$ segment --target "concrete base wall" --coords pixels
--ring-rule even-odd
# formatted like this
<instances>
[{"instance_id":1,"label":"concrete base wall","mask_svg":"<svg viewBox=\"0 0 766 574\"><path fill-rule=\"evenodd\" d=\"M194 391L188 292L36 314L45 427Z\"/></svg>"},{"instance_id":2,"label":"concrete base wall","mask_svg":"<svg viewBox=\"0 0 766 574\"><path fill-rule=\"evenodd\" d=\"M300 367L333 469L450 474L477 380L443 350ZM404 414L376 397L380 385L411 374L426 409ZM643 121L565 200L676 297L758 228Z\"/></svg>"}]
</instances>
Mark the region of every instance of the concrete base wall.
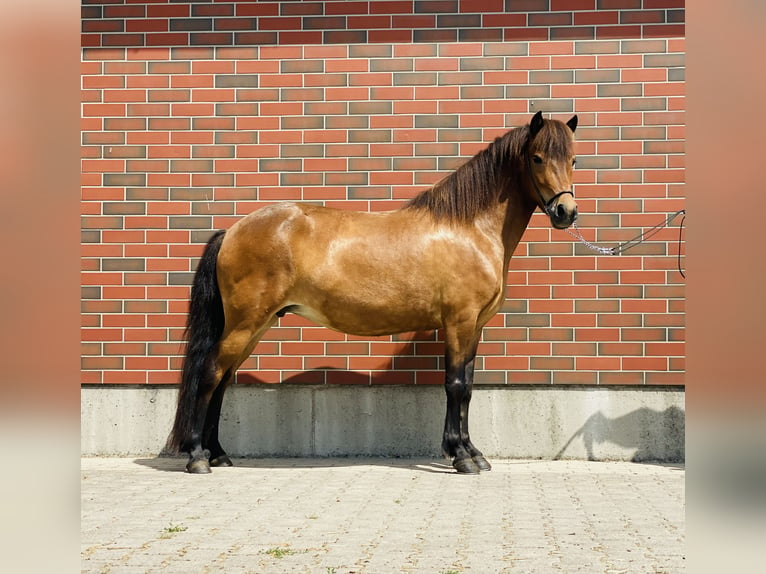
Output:
<instances>
[{"instance_id":1,"label":"concrete base wall","mask_svg":"<svg viewBox=\"0 0 766 574\"><path fill-rule=\"evenodd\" d=\"M230 455L261 457L363 456L411 457L440 455L446 400L441 386L382 386L378 387L281 385L277 386L245 385L229 388L224 401L221 425L221 443ZM515 458L684 461L685 395L681 388L474 386L470 415L471 440L489 457ZM83 387L81 397L81 442L83 455L149 455L161 453L174 417L177 389L167 387Z\"/></svg>"}]
</instances>

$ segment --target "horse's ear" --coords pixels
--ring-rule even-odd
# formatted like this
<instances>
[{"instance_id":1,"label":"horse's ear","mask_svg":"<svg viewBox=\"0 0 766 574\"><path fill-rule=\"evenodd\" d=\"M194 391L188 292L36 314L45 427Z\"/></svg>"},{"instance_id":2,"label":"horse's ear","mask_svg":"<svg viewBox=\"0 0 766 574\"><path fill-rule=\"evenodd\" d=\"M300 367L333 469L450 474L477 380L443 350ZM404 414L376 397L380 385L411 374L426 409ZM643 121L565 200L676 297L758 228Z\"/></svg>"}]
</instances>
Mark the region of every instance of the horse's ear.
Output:
<instances>
[{"instance_id":1,"label":"horse's ear","mask_svg":"<svg viewBox=\"0 0 766 574\"><path fill-rule=\"evenodd\" d=\"M571 119L566 122L566 125L570 128L572 132L575 132L577 126L578 120L578 119L577 115L574 115Z\"/></svg>"},{"instance_id":2,"label":"horse's ear","mask_svg":"<svg viewBox=\"0 0 766 574\"><path fill-rule=\"evenodd\" d=\"M542 129L544 121L543 120L542 112L538 111L533 117L530 123L530 138L534 138L538 132Z\"/></svg>"}]
</instances>

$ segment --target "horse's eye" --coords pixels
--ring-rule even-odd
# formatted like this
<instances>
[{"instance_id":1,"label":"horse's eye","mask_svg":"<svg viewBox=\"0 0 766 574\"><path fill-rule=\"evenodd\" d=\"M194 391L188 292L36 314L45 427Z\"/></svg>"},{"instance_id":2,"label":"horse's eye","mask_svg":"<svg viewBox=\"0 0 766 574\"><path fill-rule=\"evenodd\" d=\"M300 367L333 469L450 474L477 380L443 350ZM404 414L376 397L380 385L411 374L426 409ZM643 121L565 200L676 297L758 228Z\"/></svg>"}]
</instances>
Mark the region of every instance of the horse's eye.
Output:
<instances>
[{"instance_id":1,"label":"horse's eye","mask_svg":"<svg viewBox=\"0 0 766 574\"><path fill-rule=\"evenodd\" d=\"M534 158L533 159L534 163L538 164L542 164L543 163L543 159L540 156L536 155L532 157Z\"/></svg>"},{"instance_id":2,"label":"horse's eye","mask_svg":"<svg viewBox=\"0 0 766 574\"><path fill-rule=\"evenodd\" d=\"M578 160L574 159L572 161L572 166L574 167L576 165L577 161Z\"/></svg>"}]
</instances>

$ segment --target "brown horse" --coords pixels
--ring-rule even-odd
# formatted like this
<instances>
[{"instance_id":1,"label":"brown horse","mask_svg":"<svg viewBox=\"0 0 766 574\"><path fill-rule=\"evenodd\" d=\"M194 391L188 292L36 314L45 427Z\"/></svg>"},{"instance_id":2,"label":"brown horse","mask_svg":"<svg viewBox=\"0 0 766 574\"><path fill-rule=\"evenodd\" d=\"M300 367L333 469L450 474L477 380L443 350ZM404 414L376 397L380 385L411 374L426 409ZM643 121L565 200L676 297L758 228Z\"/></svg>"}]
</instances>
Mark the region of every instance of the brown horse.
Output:
<instances>
[{"instance_id":1,"label":"brown horse","mask_svg":"<svg viewBox=\"0 0 766 574\"><path fill-rule=\"evenodd\" d=\"M189 452L188 472L209 473L211 466L230 466L231 462L218 441L218 425L224 392L237 370L269 328L285 313L293 313L340 332L365 336L443 329L446 352L446 417L441 448L459 473L475 473L492 467L469 439L468 421L475 357L483 326L497 313L503 301L509 261L537 206L547 213L554 228L563 229L574 223L578 211L571 191L576 115L566 123L544 119L539 111L528 125L509 131L452 173L396 211L377 213L348 212L302 203L278 203L253 212L225 231L218 231L207 244L194 277L187 327L188 342L174 425L168 444L169 450Z\"/></svg>"}]
</instances>

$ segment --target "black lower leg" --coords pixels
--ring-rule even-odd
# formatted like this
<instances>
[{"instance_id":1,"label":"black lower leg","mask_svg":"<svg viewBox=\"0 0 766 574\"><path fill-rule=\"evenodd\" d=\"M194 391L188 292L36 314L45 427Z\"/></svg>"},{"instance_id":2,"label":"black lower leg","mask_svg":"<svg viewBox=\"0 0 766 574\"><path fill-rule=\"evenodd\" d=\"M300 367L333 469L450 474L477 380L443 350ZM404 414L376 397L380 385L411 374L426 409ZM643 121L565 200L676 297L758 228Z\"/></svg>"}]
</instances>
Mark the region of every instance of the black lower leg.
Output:
<instances>
[{"instance_id":1,"label":"black lower leg","mask_svg":"<svg viewBox=\"0 0 766 574\"><path fill-rule=\"evenodd\" d=\"M202 435L202 447L209 452L209 460L210 466L232 466L232 462L220 444L218 436L220 416L223 399L224 394L231 378L227 375L221 383L216 388L212 396L208 407Z\"/></svg>"},{"instance_id":2,"label":"black lower leg","mask_svg":"<svg viewBox=\"0 0 766 574\"><path fill-rule=\"evenodd\" d=\"M461 408L467 388L465 377L465 366L461 365L456 370L448 367L445 385L447 400L447 407L442 448L445 455L453 458L453 467L460 473L468 473L473 474L478 473L480 469L472 459L471 455L466 448L461 435Z\"/></svg>"},{"instance_id":3,"label":"black lower leg","mask_svg":"<svg viewBox=\"0 0 766 574\"><path fill-rule=\"evenodd\" d=\"M474 360L471 360L466 366L465 372L466 374L466 390L463 395L460 407L460 431L461 441L475 464L483 471L491 470L491 465L482 454L480 450L474 446L470 438L468 427L468 416L470 403L472 395L474 364Z\"/></svg>"}]
</instances>

